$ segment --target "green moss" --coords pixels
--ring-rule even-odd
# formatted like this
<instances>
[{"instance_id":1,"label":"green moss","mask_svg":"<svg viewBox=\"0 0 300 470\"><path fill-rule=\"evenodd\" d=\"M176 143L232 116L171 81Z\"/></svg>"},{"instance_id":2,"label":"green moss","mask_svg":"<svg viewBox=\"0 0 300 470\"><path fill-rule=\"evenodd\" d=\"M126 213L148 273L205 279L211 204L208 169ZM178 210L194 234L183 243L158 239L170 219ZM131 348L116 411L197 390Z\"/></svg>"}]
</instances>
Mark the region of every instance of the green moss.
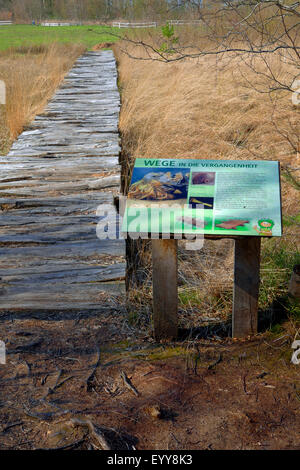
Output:
<instances>
[{"instance_id":1,"label":"green moss","mask_svg":"<svg viewBox=\"0 0 300 470\"><path fill-rule=\"evenodd\" d=\"M189 354L188 350L182 347L178 346L173 347L169 346L171 347L166 347L164 348L160 347L153 349L149 350L145 350L141 352L135 353L134 354L135 357L141 359L148 361L157 361L164 360L175 357L185 357Z\"/></svg>"},{"instance_id":2,"label":"green moss","mask_svg":"<svg viewBox=\"0 0 300 470\"><path fill-rule=\"evenodd\" d=\"M133 343L126 339L123 340L117 343L114 343L111 347L111 349L115 350L119 350L128 349L131 345L132 347Z\"/></svg>"},{"instance_id":3,"label":"green moss","mask_svg":"<svg viewBox=\"0 0 300 470\"><path fill-rule=\"evenodd\" d=\"M287 305L287 309L288 315L297 321L300 321L300 301L297 299L288 298Z\"/></svg>"},{"instance_id":4,"label":"green moss","mask_svg":"<svg viewBox=\"0 0 300 470\"><path fill-rule=\"evenodd\" d=\"M288 282L292 272L293 266L300 263L300 253L295 245L289 244L283 239L272 238L271 240L262 240L261 270L260 274L261 280L260 286L259 305L260 309L267 309L274 300L279 298L286 299L287 297Z\"/></svg>"},{"instance_id":5,"label":"green moss","mask_svg":"<svg viewBox=\"0 0 300 470\"><path fill-rule=\"evenodd\" d=\"M131 326L136 326L138 324L139 320L139 313L136 311L130 311L128 314L128 321Z\"/></svg>"},{"instance_id":6,"label":"green moss","mask_svg":"<svg viewBox=\"0 0 300 470\"><path fill-rule=\"evenodd\" d=\"M198 289L185 288L180 290L178 295L179 299L179 305L184 306L198 305L202 301L201 296Z\"/></svg>"},{"instance_id":7,"label":"green moss","mask_svg":"<svg viewBox=\"0 0 300 470\"><path fill-rule=\"evenodd\" d=\"M280 324L276 324L271 327L270 332L274 334L275 335L282 333L282 332L284 329L282 325Z\"/></svg>"},{"instance_id":8,"label":"green moss","mask_svg":"<svg viewBox=\"0 0 300 470\"><path fill-rule=\"evenodd\" d=\"M292 226L300 224L300 214L293 216L283 216L283 226L289 227Z\"/></svg>"},{"instance_id":9,"label":"green moss","mask_svg":"<svg viewBox=\"0 0 300 470\"><path fill-rule=\"evenodd\" d=\"M295 189L300 190L300 182L295 175L295 173L292 173L289 169L285 168L285 169L282 173L283 178L292 185Z\"/></svg>"}]
</instances>

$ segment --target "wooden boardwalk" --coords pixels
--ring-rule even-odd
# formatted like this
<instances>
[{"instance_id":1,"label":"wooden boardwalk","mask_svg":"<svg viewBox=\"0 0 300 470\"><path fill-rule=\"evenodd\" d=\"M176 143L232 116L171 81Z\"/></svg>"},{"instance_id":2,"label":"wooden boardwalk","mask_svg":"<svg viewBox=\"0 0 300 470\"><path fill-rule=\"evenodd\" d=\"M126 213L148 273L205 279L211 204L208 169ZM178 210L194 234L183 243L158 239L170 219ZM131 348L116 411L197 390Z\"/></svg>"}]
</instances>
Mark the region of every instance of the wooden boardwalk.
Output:
<instances>
[{"instance_id":1,"label":"wooden boardwalk","mask_svg":"<svg viewBox=\"0 0 300 470\"><path fill-rule=\"evenodd\" d=\"M0 300L1 310L32 309L94 309L101 305L102 292L120 293L124 288L125 265L124 261L125 247L123 240L98 240L96 233L96 226L99 220L95 213L99 205L113 203L113 194L119 191L120 180L118 123L120 100L117 84L117 74L115 60L112 51L86 53L78 59L42 115L37 116L35 120L19 137L6 157L0 157ZM115 217L113 208L110 216Z\"/></svg>"}]
</instances>

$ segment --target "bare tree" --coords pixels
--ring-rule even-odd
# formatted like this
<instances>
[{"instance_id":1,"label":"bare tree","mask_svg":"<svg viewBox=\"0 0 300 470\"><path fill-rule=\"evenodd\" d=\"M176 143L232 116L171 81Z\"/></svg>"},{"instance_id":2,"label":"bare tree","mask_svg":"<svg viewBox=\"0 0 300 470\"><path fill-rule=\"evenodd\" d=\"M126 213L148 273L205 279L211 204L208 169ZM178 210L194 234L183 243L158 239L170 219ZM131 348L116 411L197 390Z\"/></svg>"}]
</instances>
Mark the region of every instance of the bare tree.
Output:
<instances>
[{"instance_id":1,"label":"bare tree","mask_svg":"<svg viewBox=\"0 0 300 470\"><path fill-rule=\"evenodd\" d=\"M130 42L141 47L148 52L148 58L143 57L144 60L157 60L167 62L177 61L188 58L196 58L211 55L219 55L223 57L227 55L238 56L245 59L261 55L268 69L268 57L277 52L283 62L292 64L298 72L292 78L294 82L300 75L300 1L291 4L285 3L281 0L244 0L219 2L212 3L211 8L199 8L199 1L186 0L185 4L197 6L201 23L198 27L198 44L180 43L180 37L175 37L174 29L170 27L162 33L170 40L164 47L159 43L147 42L143 40L135 40L129 37L125 38ZM272 72L271 67L267 75L274 83L274 88L293 90L288 84L282 83Z\"/></svg>"}]
</instances>

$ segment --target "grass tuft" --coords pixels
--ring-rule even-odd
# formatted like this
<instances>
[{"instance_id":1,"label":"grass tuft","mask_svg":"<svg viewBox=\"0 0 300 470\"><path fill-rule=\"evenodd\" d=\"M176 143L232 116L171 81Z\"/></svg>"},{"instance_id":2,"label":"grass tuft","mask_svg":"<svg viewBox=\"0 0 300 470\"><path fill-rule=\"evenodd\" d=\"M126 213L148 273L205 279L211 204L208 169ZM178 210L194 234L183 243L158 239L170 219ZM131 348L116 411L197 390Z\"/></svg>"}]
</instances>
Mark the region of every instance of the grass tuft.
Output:
<instances>
[{"instance_id":1,"label":"grass tuft","mask_svg":"<svg viewBox=\"0 0 300 470\"><path fill-rule=\"evenodd\" d=\"M11 49L0 56L0 79L6 83L7 99L6 107L2 106L0 112L0 152L3 153L7 152L12 141L22 132L24 127L32 121L36 114L41 113L47 103L52 96L67 72L72 66L77 57L84 52L84 47L80 45L67 46L55 43L47 46L22 47L15 50Z\"/></svg>"}]
</instances>

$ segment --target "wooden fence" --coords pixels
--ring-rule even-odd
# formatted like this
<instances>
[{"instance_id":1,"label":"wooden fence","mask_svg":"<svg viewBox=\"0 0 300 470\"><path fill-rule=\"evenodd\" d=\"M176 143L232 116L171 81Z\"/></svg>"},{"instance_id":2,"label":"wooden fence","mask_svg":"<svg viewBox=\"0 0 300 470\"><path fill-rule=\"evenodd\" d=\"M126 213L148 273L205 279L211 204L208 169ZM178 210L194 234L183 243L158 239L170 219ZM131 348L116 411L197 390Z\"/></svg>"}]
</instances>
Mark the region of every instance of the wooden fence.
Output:
<instances>
[{"instance_id":1,"label":"wooden fence","mask_svg":"<svg viewBox=\"0 0 300 470\"><path fill-rule=\"evenodd\" d=\"M203 23L203 21L201 20L171 20L166 22L170 24L171 25L199 25Z\"/></svg>"},{"instance_id":2,"label":"wooden fence","mask_svg":"<svg viewBox=\"0 0 300 470\"><path fill-rule=\"evenodd\" d=\"M198 25L202 24L202 20L182 20L176 19L178 20L166 20L166 21L162 23L154 22L140 22L142 23L120 22L116 21L112 23L113 28L114 27L123 28L150 28L159 26L164 24L167 23L171 25Z\"/></svg>"},{"instance_id":3,"label":"wooden fence","mask_svg":"<svg viewBox=\"0 0 300 470\"><path fill-rule=\"evenodd\" d=\"M139 22L134 23L130 22L113 22L112 25L113 27L124 28L154 28L160 25L159 23L155 22ZM83 24L82 22L78 22L50 21L44 21L39 24L42 26L52 27L63 26L79 26ZM167 20L166 22L172 25L199 25L203 22L200 20ZM0 21L0 25L10 25L15 24L10 20L4 20Z\"/></svg>"}]
</instances>

